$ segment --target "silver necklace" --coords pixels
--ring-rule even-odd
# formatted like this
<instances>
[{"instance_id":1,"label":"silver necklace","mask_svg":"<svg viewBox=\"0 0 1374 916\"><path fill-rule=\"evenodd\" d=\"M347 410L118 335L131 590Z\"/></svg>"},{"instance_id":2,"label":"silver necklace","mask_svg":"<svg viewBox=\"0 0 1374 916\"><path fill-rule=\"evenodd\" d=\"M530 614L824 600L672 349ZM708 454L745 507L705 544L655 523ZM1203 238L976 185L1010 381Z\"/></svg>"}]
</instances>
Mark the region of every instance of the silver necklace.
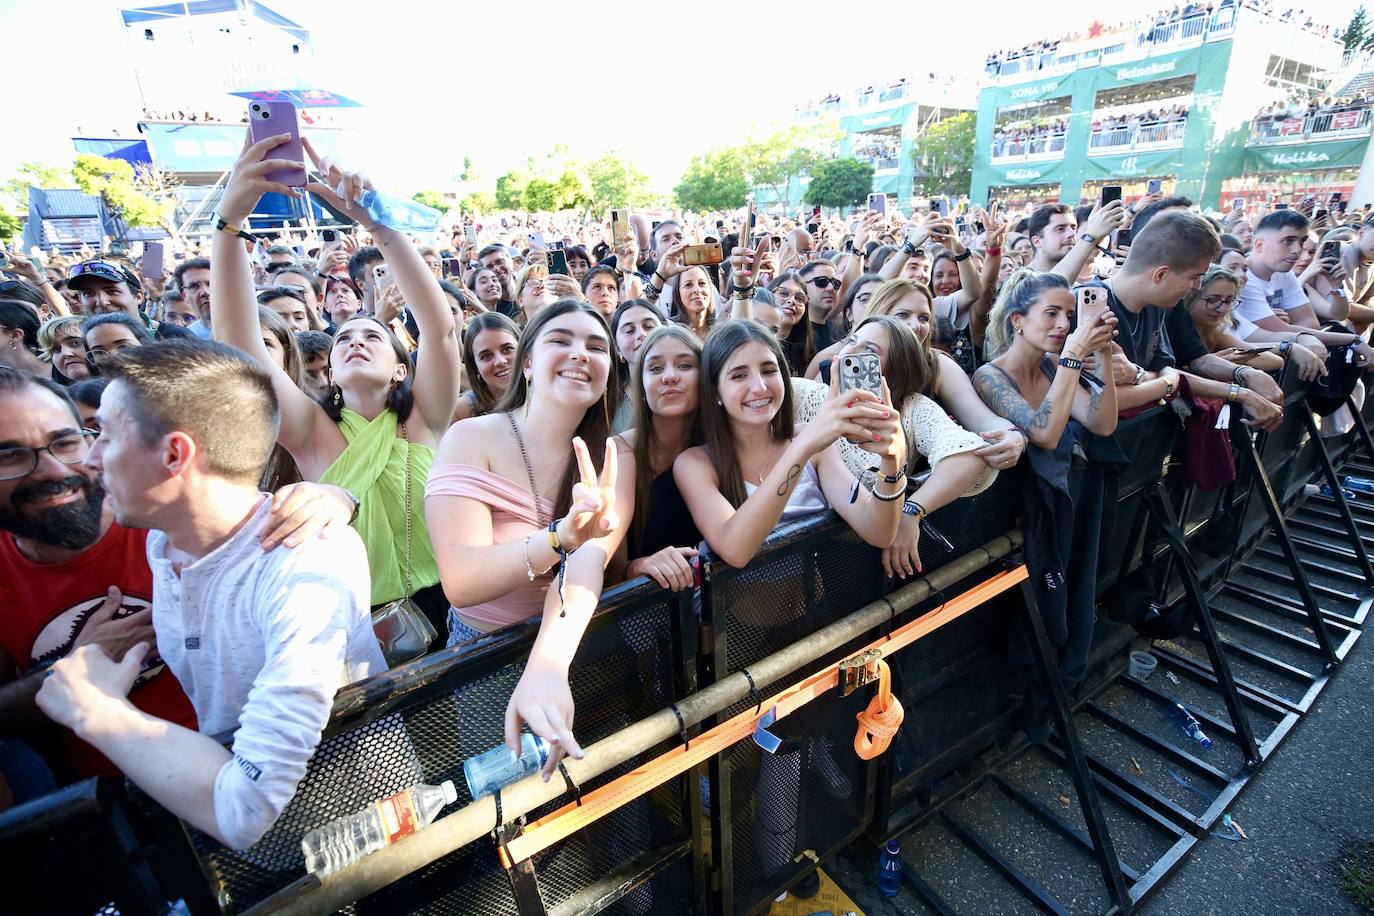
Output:
<instances>
[{"instance_id":1,"label":"silver necklace","mask_svg":"<svg viewBox=\"0 0 1374 916\"><path fill-rule=\"evenodd\" d=\"M545 517L531 464L523 437L515 419L513 413L506 413L517 442L527 474L529 485L535 508L536 520L540 528L546 528L551 519Z\"/></svg>"},{"instance_id":2,"label":"silver necklace","mask_svg":"<svg viewBox=\"0 0 1374 916\"><path fill-rule=\"evenodd\" d=\"M774 447L772 456L770 460L765 466L764 470L758 475L758 486L762 486L767 473L771 470L777 459L777 452L782 443L778 443Z\"/></svg>"}]
</instances>

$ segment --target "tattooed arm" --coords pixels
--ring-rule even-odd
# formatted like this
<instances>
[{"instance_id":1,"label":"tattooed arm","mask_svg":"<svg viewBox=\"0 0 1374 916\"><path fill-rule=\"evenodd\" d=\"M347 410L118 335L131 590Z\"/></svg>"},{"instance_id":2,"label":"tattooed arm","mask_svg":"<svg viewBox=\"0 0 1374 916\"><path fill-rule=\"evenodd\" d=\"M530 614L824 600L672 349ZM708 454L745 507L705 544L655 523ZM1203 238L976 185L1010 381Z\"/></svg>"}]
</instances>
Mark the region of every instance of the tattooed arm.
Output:
<instances>
[{"instance_id":1,"label":"tattooed arm","mask_svg":"<svg viewBox=\"0 0 1374 916\"><path fill-rule=\"evenodd\" d=\"M1048 391L1038 407L1032 408L1011 383L1007 376L992 363L979 368L972 377L975 390L993 412L1009 420L1028 436L1031 443L1045 449L1055 448L1066 426L1076 399L1080 370L1061 368L1057 371ZM1115 406L1113 389L1113 412Z\"/></svg>"}]
</instances>

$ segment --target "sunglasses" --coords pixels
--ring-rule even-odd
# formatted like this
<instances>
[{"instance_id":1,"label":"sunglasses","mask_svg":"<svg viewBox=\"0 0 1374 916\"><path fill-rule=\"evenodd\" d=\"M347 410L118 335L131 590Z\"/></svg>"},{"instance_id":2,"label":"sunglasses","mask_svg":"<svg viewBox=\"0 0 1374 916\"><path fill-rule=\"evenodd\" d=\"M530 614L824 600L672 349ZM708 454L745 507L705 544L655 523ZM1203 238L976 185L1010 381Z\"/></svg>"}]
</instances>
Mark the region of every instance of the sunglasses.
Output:
<instances>
[{"instance_id":1,"label":"sunglasses","mask_svg":"<svg viewBox=\"0 0 1374 916\"><path fill-rule=\"evenodd\" d=\"M817 277L808 278L808 282L813 284L819 289L823 290L829 288L839 289L842 284L840 279L836 278Z\"/></svg>"},{"instance_id":2,"label":"sunglasses","mask_svg":"<svg viewBox=\"0 0 1374 916\"><path fill-rule=\"evenodd\" d=\"M116 283L128 283L131 289L138 290L140 285L132 273L120 265L104 260L95 259L79 263L72 267L68 275L68 281L85 276L94 277Z\"/></svg>"}]
</instances>

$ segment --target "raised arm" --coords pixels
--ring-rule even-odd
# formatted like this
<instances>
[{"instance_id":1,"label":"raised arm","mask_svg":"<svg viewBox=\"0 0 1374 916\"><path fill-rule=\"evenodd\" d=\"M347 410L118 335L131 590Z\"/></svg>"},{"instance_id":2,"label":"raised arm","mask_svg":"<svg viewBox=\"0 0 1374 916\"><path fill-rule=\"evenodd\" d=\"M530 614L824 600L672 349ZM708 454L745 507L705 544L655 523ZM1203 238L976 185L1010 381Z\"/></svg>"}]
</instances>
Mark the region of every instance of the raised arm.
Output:
<instances>
[{"instance_id":1,"label":"raised arm","mask_svg":"<svg viewBox=\"0 0 1374 916\"><path fill-rule=\"evenodd\" d=\"M306 138L304 144L319 173L321 181L309 183L308 190L355 219L371 234L392 272L397 288L416 320L422 346L412 385L415 408L436 437L444 434L451 422L460 392L461 350L447 301L436 279L409 238L405 234L374 223L358 202L372 186L363 174L346 171L329 159L318 155ZM341 186L344 190L343 199L334 190Z\"/></svg>"},{"instance_id":2,"label":"raised arm","mask_svg":"<svg viewBox=\"0 0 1374 916\"><path fill-rule=\"evenodd\" d=\"M1072 284L1077 282L1085 267L1097 255L1099 244L1125 221L1125 210L1120 200L1114 200L1104 207L1100 202L1079 230L1079 236L1072 250L1051 271L1061 276ZM1083 239L1085 235L1090 237L1091 241Z\"/></svg>"},{"instance_id":3,"label":"raised arm","mask_svg":"<svg viewBox=\"0 0 1374 916\"><path fill-rule=\"evenodd\" d=\"M211 306L212 326L216 339L242 349L270 373L281 413L278 440L306 470L315 465L317 435L328 428L338 430L319 405L310 399L273 360L262 340L251 266L242 238L221 229L212 236ZM229 227L241 227L265 191L272 191L294 197L297 190L267 179L269 171L301 167L301 163L264 158L267 152L283 142L283 134L246 146L236 163L219 204L218 215Z\"/></svg>"}]
</instances>

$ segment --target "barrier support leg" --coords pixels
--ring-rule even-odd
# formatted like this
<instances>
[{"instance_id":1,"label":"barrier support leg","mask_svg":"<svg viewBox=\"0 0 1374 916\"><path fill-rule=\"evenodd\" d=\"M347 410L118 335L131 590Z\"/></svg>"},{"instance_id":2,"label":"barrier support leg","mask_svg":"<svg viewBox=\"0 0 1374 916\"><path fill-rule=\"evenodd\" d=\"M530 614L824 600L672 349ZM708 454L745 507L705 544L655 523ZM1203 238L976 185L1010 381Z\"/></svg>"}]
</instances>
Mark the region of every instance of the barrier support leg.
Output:
<instances>
[{"instance_id":1,"label":"barrier support leg","mask_svg":"<svg viewBox=\"0 0 1374 916\"><path fill-rule=\"evenodd\" d=\"M1310 625L1313 630L1325 661L1324 667L1329 673L1340 661L1316 599L1286 526L1282 511L1249 432L1245 431L1236 438L1241 456L1253 472L1253 491L1263 502L1271 527L1288 563Z\"/></svg>"},{"instance_id":2,"label":"barrier support leg","mask_svg":"<svg viewBox=\"0 0 1374 916\"><path fill-rule=\"evenodd\" d=\"M1374 436L1371 436L1371 432L1363 414L1354 401L1353 397L1347 396L1345 404L1354 419L1356 430L1362 442L1367 456L1374 462Z\"/></svg>"},{"instance_id":3,"label":"barrier support leg","mask_svg":"<svg viewBox=\"0 0 1374 916\"><path fill-rule=\"evenodd\" d=\"M1332 493L1333 499L1349 534L1352 548L1356 554L1368 585L1374 586L1374 570L1364 544L1362 535L1355 521L1341 483L1320 435L1320 431L1310 408L1305 403L1298 406L1302 413L1311 442L1315 449L1325 477Z\"/></svg>"},{"instance_id":4,"label":"barrier support leg","mask_svg":"<svg viewBox=\"0 0 1374 916\"><path fill-rule=\"evenodd\" d=\"M1031 632L1031 644L1037 666L1043 678L1066 762L1071 773L1092 845L1092 849L1115 912L1127 912L1131 907L1131 898L1120 869L1120 862L1111 839L1094 782L1080 743L1059 672L1058 659L1049 642L1031 584L1028 580L1020 585Z\"/></svg>"},{"instance_id":5,"label":"barrier support leg","mask_svg":"<svg viewBox=\"0 0 1374 916\"><path fill-rule=\"evenodd\" d=\"M518 913L522 916L546 916L547 912L540 893L532 860L528 858L517 862L510 862L505 851L508 842L523 833L523 823L518 821L502 825L495 830L495 837L510 884Z\"/></svg>"},{"instance_id":6,"label":"barrier support leg","mask_svg":"<svg viewBox=\"0 0 1374 916\"><path fill-rule=\"evenodd\" d=\"M1158 481L1151 495L1174 552L1178 553L1176 567L1179 571L1188 600L1193 601L1197 611L1196 624L1210 660L1212 669L1234 727L1236 739L1245 757L1246 770L1255 768L1261 760L1256 740L1243 706L1227 660L1223 653L1207 600L1206 593L1196 575L1194 564L1186 553L1187 547L1163 483Z\"/></svg>"}]
</instances>

